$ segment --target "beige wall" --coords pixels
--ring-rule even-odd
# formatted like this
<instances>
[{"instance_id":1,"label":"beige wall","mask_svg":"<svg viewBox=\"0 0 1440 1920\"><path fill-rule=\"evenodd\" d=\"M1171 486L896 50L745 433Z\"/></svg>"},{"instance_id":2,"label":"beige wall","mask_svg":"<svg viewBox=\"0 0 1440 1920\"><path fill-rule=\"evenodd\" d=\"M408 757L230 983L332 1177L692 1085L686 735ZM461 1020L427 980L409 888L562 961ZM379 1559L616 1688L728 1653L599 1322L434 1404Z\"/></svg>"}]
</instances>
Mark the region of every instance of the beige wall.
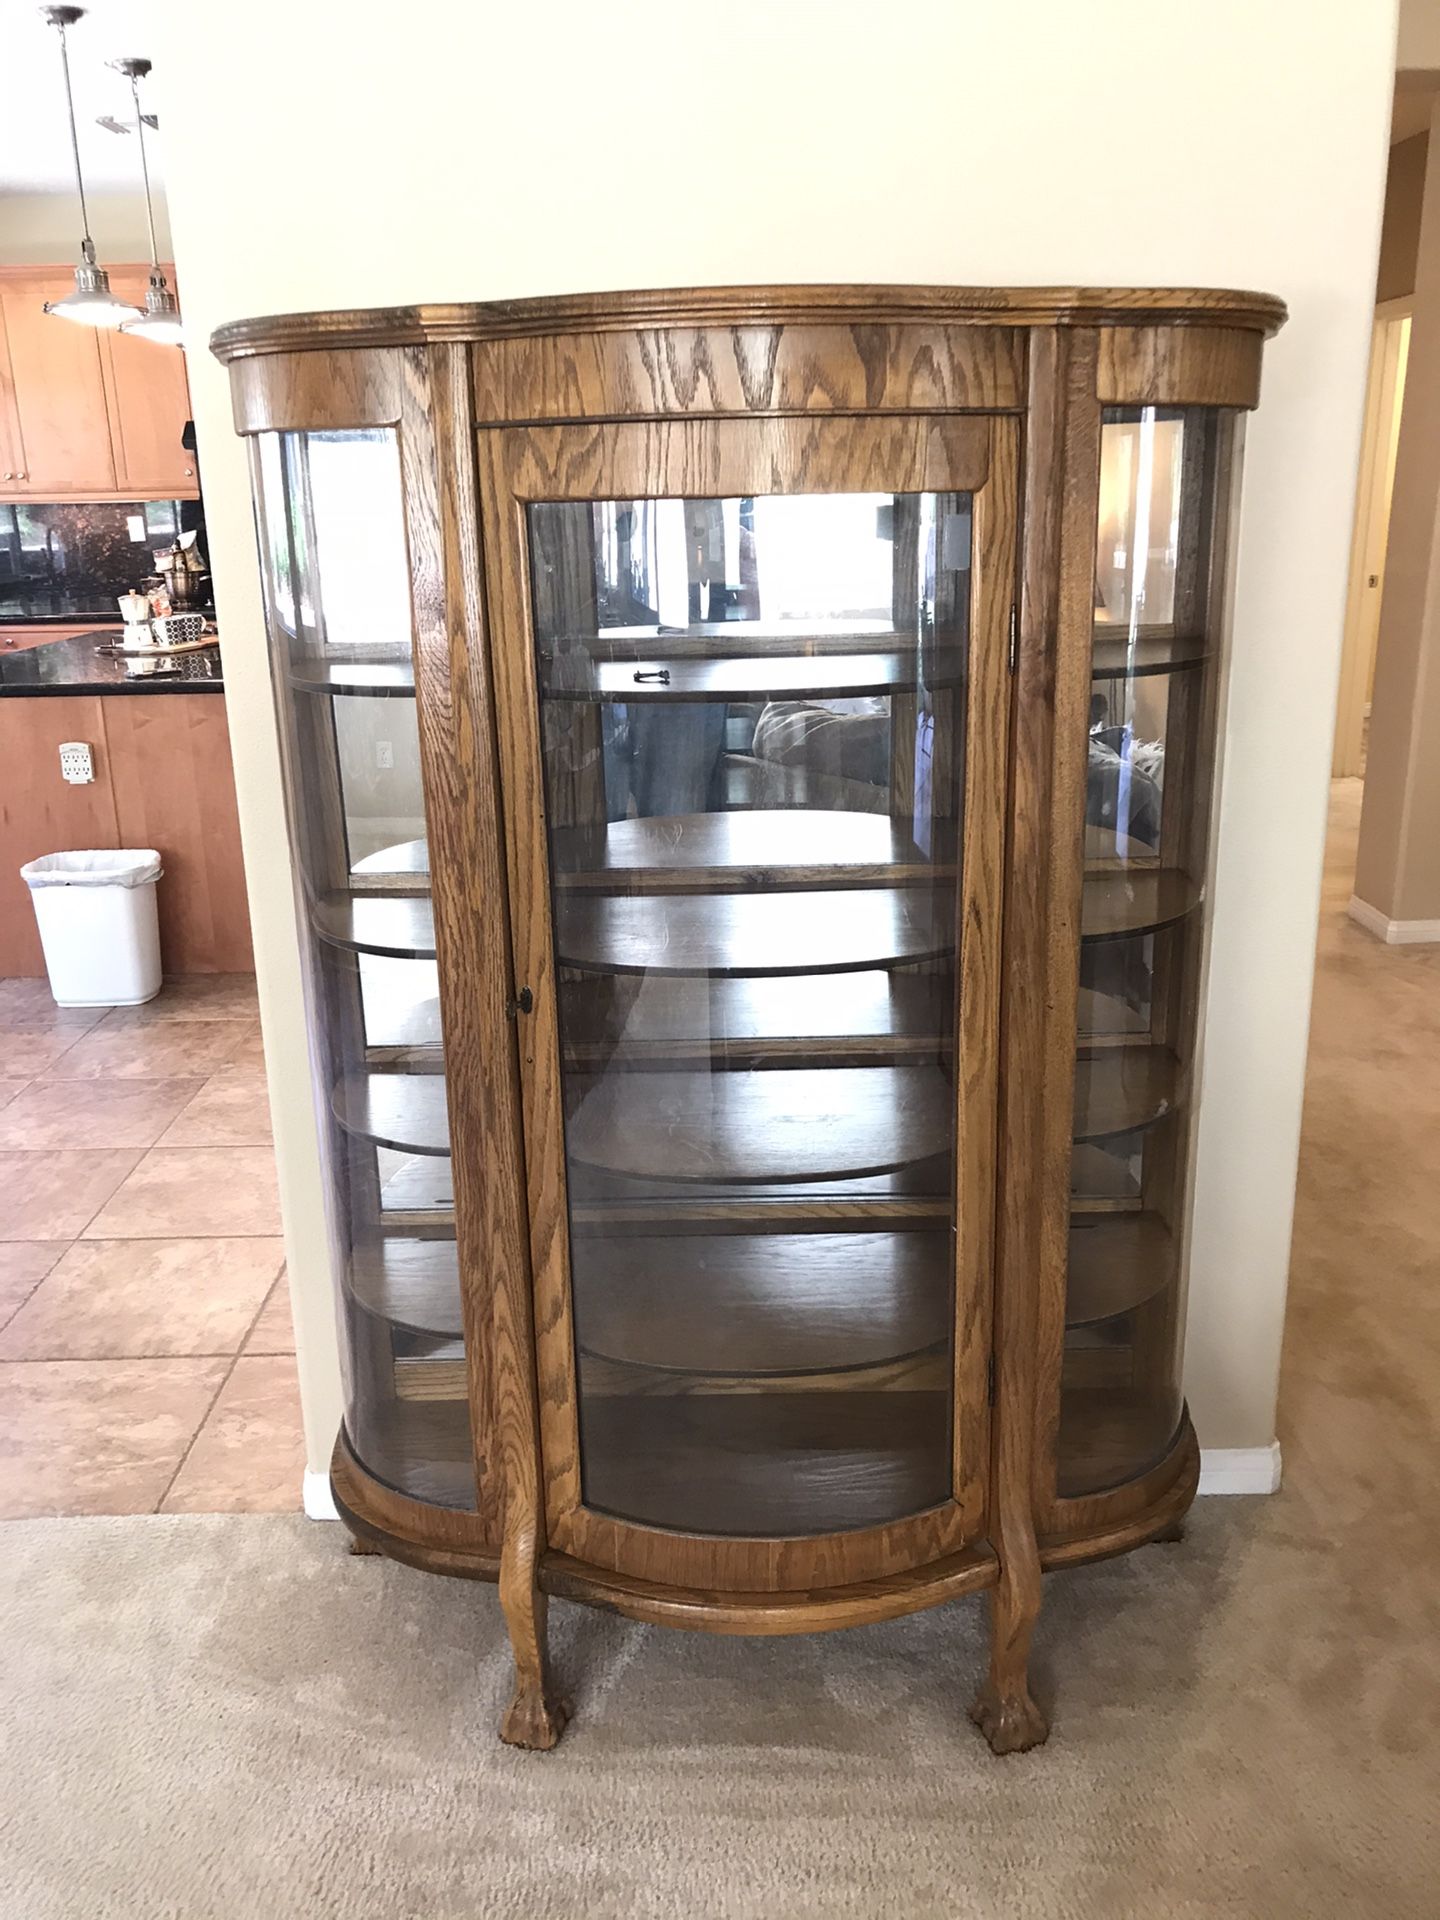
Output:
<instances>
[{"instance_id":1,"label":"beige wall","mask_svg":"<svg viewBox=\"0 0 1440 1920\"><path fill-rule=\"evenodd\" d=\"M1390 151L1375 298L1378 303L1408 296L1414 292L1429 138L1428 133L1420 133L1395 145Z\"/></svg>"},{"instance_id":2,"label":"beige wall","mask_svg":"<svg viewBox=\"0 0 1440 1920\"><path fill-rule=\"evenodd\" d=\"M0 194L0 264L31 265L78 261L82 233L77 198L72 191L61 194ZM100 263L148 261L149 241L143 196L136 194L91 194L87 198L91 229ZM156 238L161 260L171 259L168 217L162 195L155 203Z\"/></svg>"},{"instance_id":3,"label":"beige wall","mask_svg":"<svg viewBox=\"0 0 1440 1920\"><path fill-rule=\"evenodd\" d=\"M1295 316L1268 355L1262 409L1252 425L1240 548L1196 1196L1188 1392L1206 1446L1265 1445L1272 1438L1345 570L1375 272L1393 57L1394 11L1381 0L1195 0L1165 9L1148 0L1025 0L982 8L945 0L858 0L704 8L654 0L499 8L436 0L411 31L397 31L392 7L251 0L244 11L155 0L157 69L177 258L196 339L226 319L282 310L674 284L790 280L1220 284L1277 291ZM190 360L227 669L312 1465L326 1462L339 1398L298 973L244 456L231 431L225 374L197 351Z\"/></svg>"}]
</instances>

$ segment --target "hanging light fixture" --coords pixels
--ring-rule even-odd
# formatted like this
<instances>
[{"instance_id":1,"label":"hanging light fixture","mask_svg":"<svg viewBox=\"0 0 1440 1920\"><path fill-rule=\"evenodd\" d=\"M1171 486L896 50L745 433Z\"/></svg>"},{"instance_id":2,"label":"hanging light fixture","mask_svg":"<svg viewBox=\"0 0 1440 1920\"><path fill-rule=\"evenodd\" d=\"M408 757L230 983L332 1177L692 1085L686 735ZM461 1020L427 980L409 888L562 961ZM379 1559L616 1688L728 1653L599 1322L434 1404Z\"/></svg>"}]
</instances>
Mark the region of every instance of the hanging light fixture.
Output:
<instances>
[{"instance_id":1,"label":"hanging light fixture","mask_svg":"<svg viewBox=\"0 0 1440 1920\"><path fill-rule=\"evenodd\" d=\"M75 120L65 31L84 16L84 8L70 6L50 6L42 9L46 21L57 29L59 35L72 149L83 228L81 262L75 270L76 290L59 301L44 303L46 313L99 328L117 328L123 320L140 318L140 310L111 293L107 272L96 263L95 247L90 235Z\"/></svg>"},{"instance_id":2,"label":"hanging light fixture","mask_svg":"<svg viewBox=\"0 0 1440 1920\"><path fill-rule=\"evenodd\" d=\"M182 321L177 298L170 288L159 263L145 141L146 118L141 109L138 83L150 73L152 62L139 58L126 58L109 63L129 79L133 99L145 198L151 258L151 268L144 313L121 321L121 331L129 335L179 347L183 345Z\"/></svg>"}]
</instances>

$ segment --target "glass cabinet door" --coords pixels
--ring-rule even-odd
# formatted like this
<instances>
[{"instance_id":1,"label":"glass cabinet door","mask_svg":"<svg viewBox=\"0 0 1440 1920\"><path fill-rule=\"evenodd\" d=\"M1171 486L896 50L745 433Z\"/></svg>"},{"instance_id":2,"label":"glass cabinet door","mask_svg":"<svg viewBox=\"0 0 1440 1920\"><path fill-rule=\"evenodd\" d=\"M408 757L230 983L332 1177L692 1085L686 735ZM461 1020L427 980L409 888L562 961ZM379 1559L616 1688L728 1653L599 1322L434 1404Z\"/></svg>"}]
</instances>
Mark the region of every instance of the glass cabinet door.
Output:
<instances>
[{"instance_id":1,"label":"glass cabinet door","mask_svg":"<svg viewBox=\"0 0 1440 1920\"><path fill-rule=\"evenodd\" d=\"M543 780L578 1444L578 1495L587 1511L643 1528L761 1540L872 1529L942 1506L955 1493L955 1321L960 883L964 819L976 500L967 489L859 490L531 499L523 508L529 668Z\"/></svg>"},{"instance_id":2,"label":"glass cabinet door","mask_svg":"<svg viewBox=\"0 0 1440 1920\"><path fill-rule=\"evenodd\" d=\"M1189 1167L1189 1121L1202 959L1218 658L1223 614L1223 532L1237 423L1214 409L1108 408L1103 415L1088 751L1071 1215L1058 1489L1062 1497L1098 1492L1138 1476L1165 1457L1180 1425L1180 1277Z\"/></svg>"},{"instance_id":3,"label":"glass cabinet door","mask_svg":"<svg viewBox=\"0 0 1440 1920\"><path fill-rule=\"evenodd\" d=\"M307 946L314 1072L337 1255L347 1435L359 1461L375 1478L419 1499L466 1508L476 1504L450 1170L450 1146L415 693L412 610L399 446L392 428L268 432L255 436L256 494L287 790Z\"/></svg>"}]
</instances>

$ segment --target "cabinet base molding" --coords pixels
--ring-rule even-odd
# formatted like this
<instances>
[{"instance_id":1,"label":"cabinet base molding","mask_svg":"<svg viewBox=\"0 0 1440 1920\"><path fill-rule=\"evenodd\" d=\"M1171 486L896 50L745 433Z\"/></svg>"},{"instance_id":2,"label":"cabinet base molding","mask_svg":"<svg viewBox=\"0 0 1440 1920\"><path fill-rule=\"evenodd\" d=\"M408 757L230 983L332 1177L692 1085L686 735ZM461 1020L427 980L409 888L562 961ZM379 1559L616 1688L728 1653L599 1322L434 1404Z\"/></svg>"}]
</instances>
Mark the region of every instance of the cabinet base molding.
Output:
<instances>
[{"instance_id":1,"label":"cabinet base molding","mask_svg":"<svg viewBox=\"0 0 1440 1920\"><path fill-rule=\"evenodd\" d=\"M1353 894L1348 905L1348 916L1365 930L1387 944L1399 945L1440 943L1440 919L1391 920L1381 910Z\"/></svg>"}]
</instances>

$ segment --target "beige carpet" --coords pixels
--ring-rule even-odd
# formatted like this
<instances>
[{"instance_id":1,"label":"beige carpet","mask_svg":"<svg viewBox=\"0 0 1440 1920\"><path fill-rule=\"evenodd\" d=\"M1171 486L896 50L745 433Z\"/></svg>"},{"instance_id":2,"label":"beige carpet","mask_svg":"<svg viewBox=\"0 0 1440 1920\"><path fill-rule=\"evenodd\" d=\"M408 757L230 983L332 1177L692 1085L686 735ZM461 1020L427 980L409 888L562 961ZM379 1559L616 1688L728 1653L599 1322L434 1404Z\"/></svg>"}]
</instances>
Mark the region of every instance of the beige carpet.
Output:
<instances>
[{"instance_id":1,"label":"beige carpet","mask_svg":"<svg viewBox=\"0 0 1440 1920\"><path fill-rule=\"evenodd\" d=\"M1440 1552L1435 1545L1440 1309L1440 956L1388 952L1337 922L1333 897L1324 938L1285 1396L1286 1491L1273 1501L1202 1501L1187 1541L1052 1581L1039 1645L1039 1690L1055 1711L1049 1747L997 1763L963 1717L983 1659L980 1610L972 1604L846 1635L757 1643L660 1632L557 1604L553 1640L578 1716L553 1756L518 1755L495 1741L509 1665L495 1594L344 1554L338 1529L278 1517L23 1521L0 1529L0 1914L9 1920L448 1920L452 1916L857 1916L1102 1916L1434 1920L1440 1913Z\"/></svg>"}]
</instances>

